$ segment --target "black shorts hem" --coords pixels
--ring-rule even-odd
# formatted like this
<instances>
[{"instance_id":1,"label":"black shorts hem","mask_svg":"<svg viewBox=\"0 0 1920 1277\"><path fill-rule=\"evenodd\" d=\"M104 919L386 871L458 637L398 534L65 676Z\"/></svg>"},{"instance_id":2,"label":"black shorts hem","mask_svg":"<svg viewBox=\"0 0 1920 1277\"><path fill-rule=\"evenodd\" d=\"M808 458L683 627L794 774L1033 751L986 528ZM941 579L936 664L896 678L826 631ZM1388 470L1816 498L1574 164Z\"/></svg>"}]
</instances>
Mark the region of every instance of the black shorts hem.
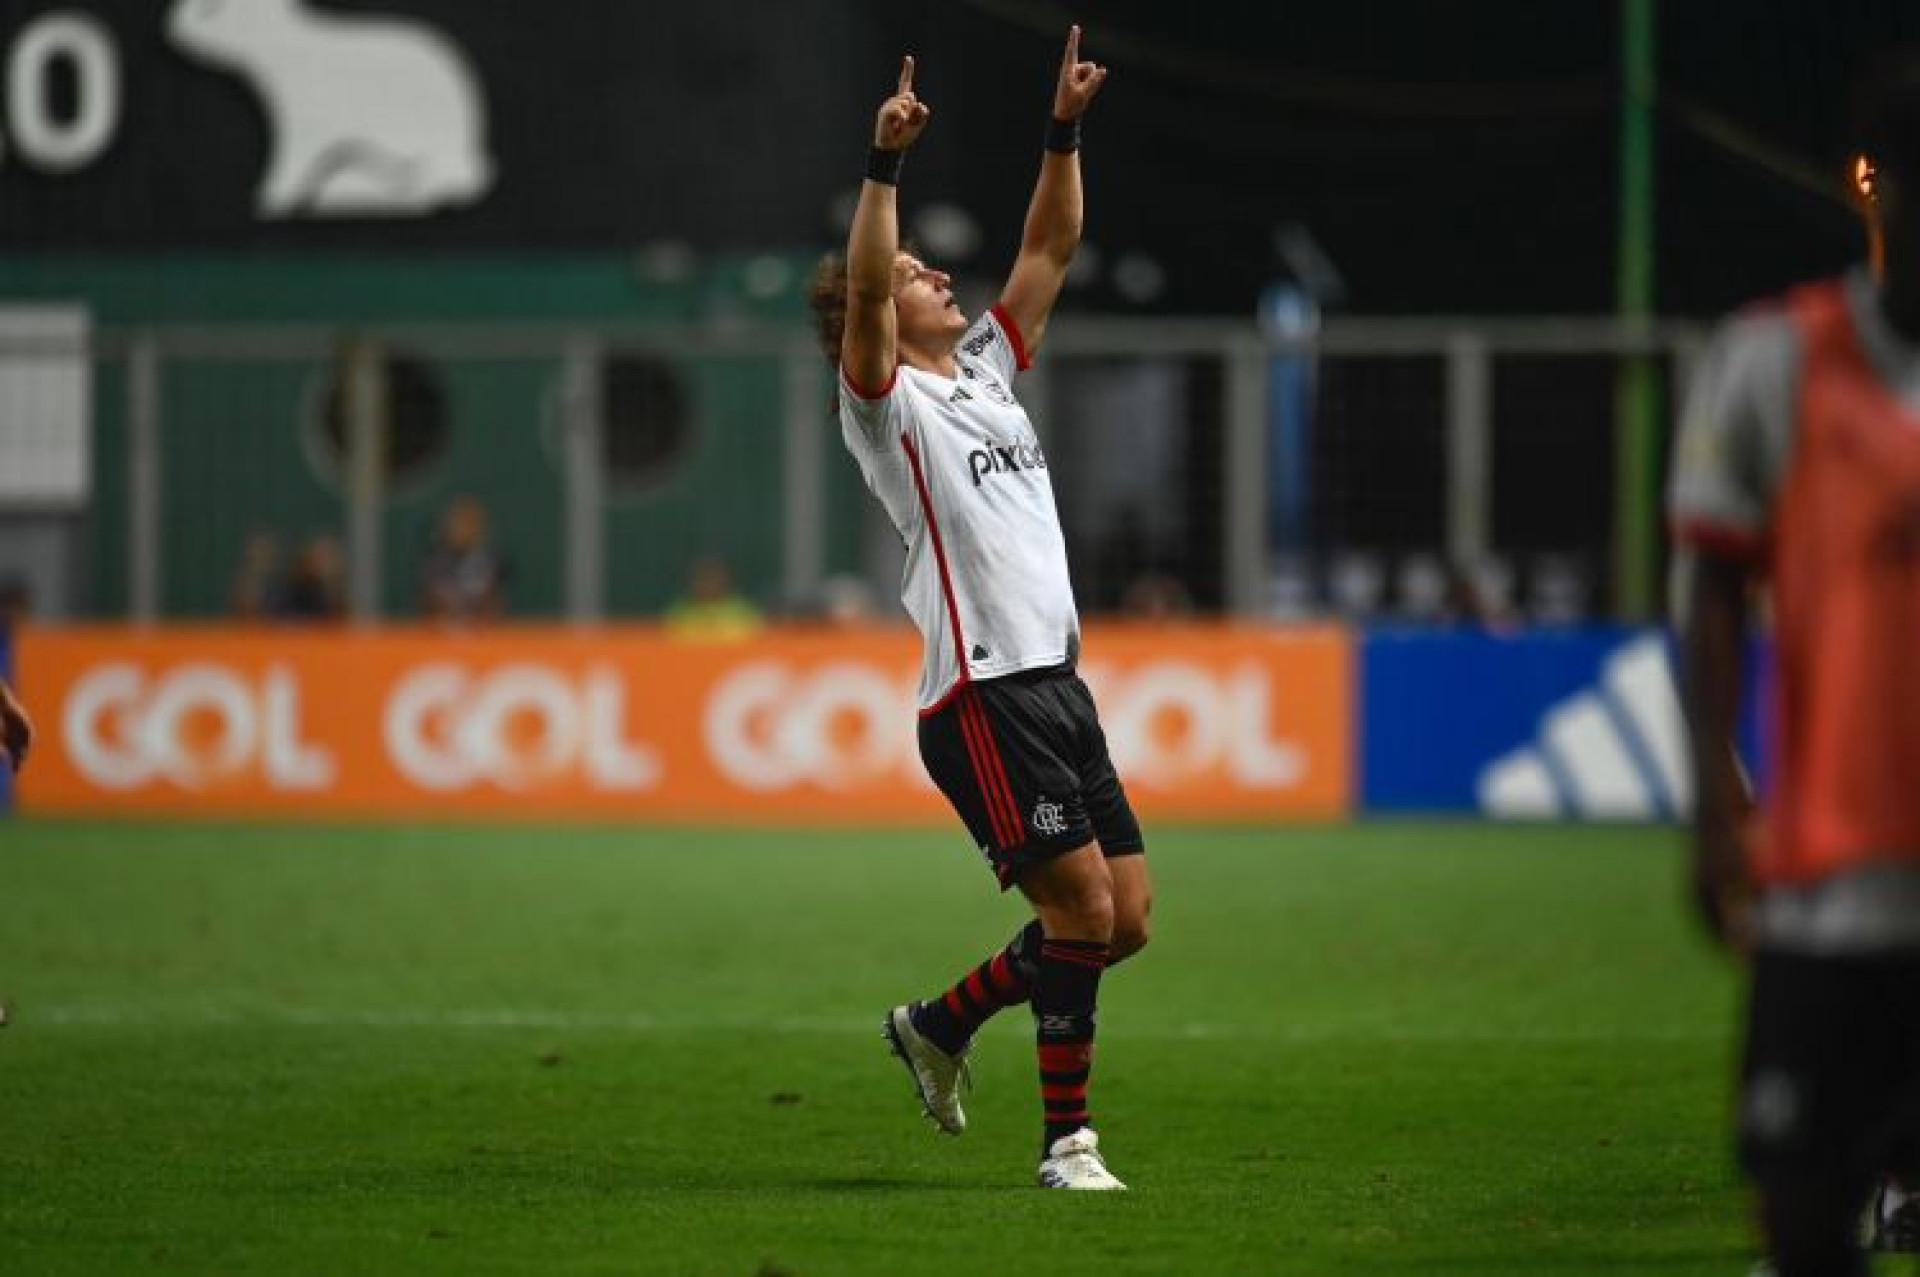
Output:
<instances>
[{"instance_id":1,"label":"black shorts hem","mask_svg":"<svg viewBox=\"0 0 1920 1277\"><path fill-rule=\"evenodd\" d=\"M1095 842L1089 832L1085 837L1023 843L1011 849L989 848L988 856L1003 891L1017 884L1018 877L1027 870L1056 859Z\"/></svg>"},{"instance_id":2,"label":"black shorts hem","mask_svg":"<svg viewBox=\"0 0 1920 1277\"><path fill-rule=\"evenodd\" d=\"M1026 870L1089 845L1097 846L1106 860L1132 856L1143 856L1146 851L1144 840L1130 840L1111 847L1090 836L1082 840L1024 844L1010 852L995 849L989 852L989 859L1003 891L1017 885L1018 875Z\"/></svg>"}]
</instances>

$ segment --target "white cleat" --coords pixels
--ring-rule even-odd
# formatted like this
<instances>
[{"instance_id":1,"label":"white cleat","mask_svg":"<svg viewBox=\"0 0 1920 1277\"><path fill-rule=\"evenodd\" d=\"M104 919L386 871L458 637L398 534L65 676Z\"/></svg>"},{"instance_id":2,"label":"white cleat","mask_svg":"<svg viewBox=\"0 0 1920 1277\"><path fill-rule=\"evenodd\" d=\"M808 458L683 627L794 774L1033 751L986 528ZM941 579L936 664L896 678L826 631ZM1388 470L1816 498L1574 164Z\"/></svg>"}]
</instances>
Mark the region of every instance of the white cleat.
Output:
<instances>
[{"instance_id":1,"label":"white cleat","mask_svg":"<svg viewBox=\"0 0 1920 1277\"><path fill-rule=\"evenodd\" d=\"M1045 1188L1100 1191L1125 1190L1127 1186L1108 1171L1098 1151L1098 1136L1091 1128L1083 1129L1054 1141L1038 1169L1038 1184Z\"/></svg>"},{"instance_id":2,"label":"white cleat","mask_svg":"<svg viewBox=\"0 0 1920 1277\"><path fill-rule=\"evenodd\" d=\"M913 1077L925 1114L944 1133L957 1136L965 1131L966 1119L959 1097L960 1088L972 1086L966 1050L951 1056L919 1033L912 1023L910 1005L892 1008L883 1025L883 1032L895 1056L904 1063Z\"/></svg>"}]
</instances>

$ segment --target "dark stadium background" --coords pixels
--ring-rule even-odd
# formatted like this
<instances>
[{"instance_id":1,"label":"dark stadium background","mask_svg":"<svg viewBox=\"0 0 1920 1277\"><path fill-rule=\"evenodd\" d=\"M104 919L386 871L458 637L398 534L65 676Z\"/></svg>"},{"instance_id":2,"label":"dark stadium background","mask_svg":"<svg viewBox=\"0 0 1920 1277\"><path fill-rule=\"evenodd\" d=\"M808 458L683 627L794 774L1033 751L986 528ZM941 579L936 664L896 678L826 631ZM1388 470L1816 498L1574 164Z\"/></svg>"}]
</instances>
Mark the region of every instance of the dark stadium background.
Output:
<instances>
[{"instance_id":1,"label":"dark stadium background","mask_svg":"<svg viewBox=\"0 0 1920 1277\"><path fill-rule=\"evenodd\" d=\"M1245 313L1284 267L1273 246L1276 226L1304 225L1344 277L1350 313L1596 313L1613 306L1619 5L1512 0L1078 6L994 0L933 4L855 2L535 5L498 0L336 0L325 9L419 16L455 32L488 86L493 144L506 180L478 208L412 223L254 225L247 195L265 145L264 129L240 82L163 54L163 7L144 0L93 0L122 41L131 76L117 160L59 178L0 164L0 244L14 250L287 249L370 247L406 253L634 246L673 236L700 248L802 245L836 239L827 209L858 175L871 109L906 49L922 57L920 88L939 118L912 162L909 201L958 200L986 229L980 260L1005 260L1028 185L1061 28L1074 19L1088 26L1087 52L1119 68L1089 132L1090 240L1109 253L1144 252L1167 271L1154 311ZM1840 172L1849 77L1879 46L1920 37L1920 7L1893 0L1690 0L1658 7L1658 312L1701 316L1849 259L1858 239L1843 203L1814 187ZM1142 305L1097 284L1070 304L1123 311ZM52 4L8 5L20 21Z\"/></svg>"}]
</instances>

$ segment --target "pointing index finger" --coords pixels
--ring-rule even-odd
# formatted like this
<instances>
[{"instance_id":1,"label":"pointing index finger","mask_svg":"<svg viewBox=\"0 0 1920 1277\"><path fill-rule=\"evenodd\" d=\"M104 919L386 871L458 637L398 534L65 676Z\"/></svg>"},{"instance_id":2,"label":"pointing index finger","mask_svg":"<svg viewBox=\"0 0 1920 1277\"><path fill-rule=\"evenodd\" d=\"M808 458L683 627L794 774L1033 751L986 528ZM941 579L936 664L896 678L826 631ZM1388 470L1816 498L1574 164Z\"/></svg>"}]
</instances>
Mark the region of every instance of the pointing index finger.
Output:
<instances>
[{"instance_id":1,"label":"pointing index finger","mask_svg":"<svg viewBox=\"0 0 1920 1277\"><path fill-rule=\"evenodd\" d=\"M915 67L915 61L912 55L905 55L903 59L898 85L898 93L904 95L911 92Z\"/></svg>"},{"instance_id":2,"label":"pointing index finger","mask_svg":"<svg viewBox=\"0 0 1920 1277\"><path fill-rule=\"evenodd\" d=\"M1075 23L1070 28L1065 50L1063 61L1064 66L1070 68L1076 65L1079 60L1079 43L1082 29Z\"/></svg>"}]
</instances>

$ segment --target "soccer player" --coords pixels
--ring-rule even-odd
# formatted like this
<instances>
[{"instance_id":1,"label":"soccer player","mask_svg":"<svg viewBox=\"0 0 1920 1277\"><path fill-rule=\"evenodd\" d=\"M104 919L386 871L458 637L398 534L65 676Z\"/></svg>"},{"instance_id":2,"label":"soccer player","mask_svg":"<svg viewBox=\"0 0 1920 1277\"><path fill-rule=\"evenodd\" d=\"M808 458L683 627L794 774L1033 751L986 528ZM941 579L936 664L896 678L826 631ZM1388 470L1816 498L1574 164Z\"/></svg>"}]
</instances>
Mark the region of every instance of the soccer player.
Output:
<instances>
[{"instance_id":1,"label":"soccer player","mask_svg":"<svg viewBox=\"0 0 1920 1277\"><path fill-rule=\"evenodd\" d=\"M1080 121L1107 73L1079 56L1080 29L1067 37L1041 163L1018 255L997 304L972 323L957 309L948 275L900 248L895 194L905 153L927 125L931 108L914 93L914 59L904 59L896 91L879 108L869 162L844 257L825 260L813 293L825 355L838 367L843 438L908 548L901 598L923 637L919 738L923 762L984 853L1002 888L1017 887L1034 908L1035 920L941 996L891 1010L884 1033L913 1077L925 1110L942 1131L958 1136L966 1126L959 1093L973 1034L995 1012L1027 1001L1035 1019L1044 1126L1038 1181L1048 1188L1111 1190L1125 1187L1104 1165L1086 1101L1102 972L1146 943L1150 891L1141 832L1111 762L1093 701L1075 670L1080 629L1045 455L1012 387L1039 348L1081 233Z\"/></svg>"},{"instance_id":2,"label":"soccer player","mask_svg":"<svg viewBox=\"0 0 1920 1277\"><path fill-rule=\"evenodd\" d=\"M1882 83L1862 138L1879 266L1806 287L1722 327L1691 389L1676 450L1668 503L1678 545L1676 596L1684 600L1683 659L1698 799L1692 839L1694 896L1705 923L1719 939L1752 952L1739 1118L1741 1160L1757 1185L1768 1250L1779 1275L1865 1273L1855 1223L1881 1177L1912 1170L1909 1140L1920 1115L1920 62L1908 61ZM1744 823L1744 783L1731 750L1753 586L1764 575L1770 590L1776 657L1772 686L1770 791L1762 820ZM1875 1219L1883 1237L1912 1223L1889 1211Z\"/></svg>"},{"instance_id":3,"label":"soccer player","mask_svg":"<svg viewBox=\"0 0 1920 1277\"><path fill-rule=\"evenodd\" d=\"M4 679L0 679L0 765L6 765L16 774L25 763L33 735L33 727L24 707Z\"/></svg>"}]
</instances>

